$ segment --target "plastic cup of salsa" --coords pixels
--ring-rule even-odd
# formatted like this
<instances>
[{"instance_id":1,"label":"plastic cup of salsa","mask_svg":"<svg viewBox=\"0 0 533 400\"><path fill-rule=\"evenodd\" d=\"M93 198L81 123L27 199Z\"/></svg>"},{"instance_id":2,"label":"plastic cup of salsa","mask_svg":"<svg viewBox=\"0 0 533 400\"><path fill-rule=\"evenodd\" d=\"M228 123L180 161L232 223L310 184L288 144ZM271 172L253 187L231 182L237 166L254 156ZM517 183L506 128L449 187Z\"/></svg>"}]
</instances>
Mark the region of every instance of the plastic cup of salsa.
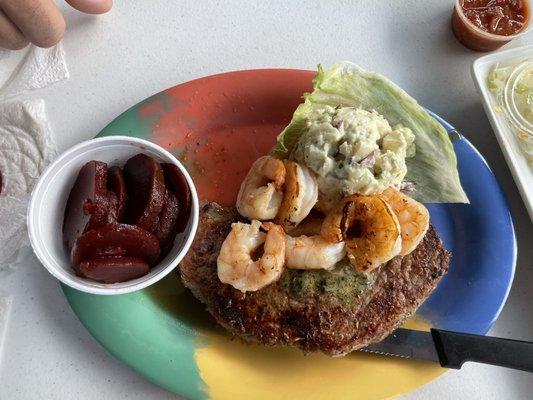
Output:
<instances>
[{"instance_id":1,"label":"plastic cup of salsa","mask_svg":"<svg viewBox=\"0 0 533 400\"><path fill-rule=\"evenodd\" d=\"M458 41L468 48L477 51L491 51L499 48L514 39L525 34L531 30L531 4L530 0L520 0L523 5L524 12L520 14L524 16L524 24L519 30L509 34L495 34L482 29L474 24L464 13L463 5L465 0L455 0L455 5L452 17L452 29Z\"/></svg>"}]
</instances>

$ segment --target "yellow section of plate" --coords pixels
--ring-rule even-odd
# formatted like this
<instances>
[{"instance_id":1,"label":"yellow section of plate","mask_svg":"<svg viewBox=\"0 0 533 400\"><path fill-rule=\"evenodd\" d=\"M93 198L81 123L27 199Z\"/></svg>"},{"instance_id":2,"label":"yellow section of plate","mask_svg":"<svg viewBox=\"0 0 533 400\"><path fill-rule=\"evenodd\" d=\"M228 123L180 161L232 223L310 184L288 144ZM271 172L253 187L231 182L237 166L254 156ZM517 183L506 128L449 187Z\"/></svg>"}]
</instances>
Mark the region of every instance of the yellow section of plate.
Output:
<instances>
[{"instance_id":1,"label":"yellow section of plate","mask_svg":"<svg viewBox=\"0 0 533 400\"><path fill-rule=\"evenodd\" d=\"M299 350L287 348L276 348L246 343L238 339L231 339L226 335L214 332L198 340L195 358L202 377L208 388L211 399L294 399L303 398L307 400L320 399L337 399L350 398L364 400L371 400L389 398L405 393L418 387L447 371L435 364L356 352L340 358L333 358L320 354L305 355ZM413 329L429 330L428 324L413 318L403 326Z\"/></svg>"}]
</instances>

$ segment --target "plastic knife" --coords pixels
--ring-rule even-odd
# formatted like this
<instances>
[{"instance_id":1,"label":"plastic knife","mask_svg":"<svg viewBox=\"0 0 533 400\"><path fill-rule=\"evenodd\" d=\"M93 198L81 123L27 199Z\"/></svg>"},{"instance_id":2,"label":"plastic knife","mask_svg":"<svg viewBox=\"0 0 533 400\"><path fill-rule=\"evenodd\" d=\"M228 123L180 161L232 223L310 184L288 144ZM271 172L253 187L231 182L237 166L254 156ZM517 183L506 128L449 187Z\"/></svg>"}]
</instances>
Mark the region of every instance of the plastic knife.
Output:
<instances>
[{"instance_id":1,"label":"plastic knife","mask_svg":"<svg viewBox=\"0 0 533 400\"><path fill-rule=\"evenodd\" d=\"M362 351L438 363L443 367L447 368L460 369L464 362L471 361L505 367L529 372L533 372L533 342L529 342L484 336L433 329L429 332L399 328L382 341L360 349Z\"/></svg>"}]
</instances>

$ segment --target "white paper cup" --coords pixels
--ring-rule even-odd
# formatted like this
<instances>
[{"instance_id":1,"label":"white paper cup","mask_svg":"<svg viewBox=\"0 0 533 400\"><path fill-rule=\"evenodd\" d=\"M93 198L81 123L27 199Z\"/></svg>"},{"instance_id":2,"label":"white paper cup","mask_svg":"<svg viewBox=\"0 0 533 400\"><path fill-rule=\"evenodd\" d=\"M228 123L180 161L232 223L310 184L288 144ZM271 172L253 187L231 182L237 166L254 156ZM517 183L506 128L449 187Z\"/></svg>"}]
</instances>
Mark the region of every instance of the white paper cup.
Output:
<instances>
[{"instance_id":1,"label":"white paper cup","mask_svg":"<svg viewBox=\"0 0 533 400\"><path fill-rule=\"evenodd\" d=\"M173 155L159 146L145 140L123 136L112 136L90 140L76 145L59 156L42 174L32 193L28 210L28 231L31 244L36 255L49 272L63 283L78 290L89 293L107 295L129 293L146 287L160 280L175 268L183 258L191 245L198 225L199 204L194 184L186 169ZM116 165L123 166L129 158L140 153L147 154L158 161L175 164L183 174L189 186L192 198L190 215L185 231L177 235L173 247L166 257L153 267L146 276L120 283L106 284L77 276L71 266L68 252L64 244L62 230L65 207L72 187L82 166L89 161L96 160L105 162L110 166Z\"/></svg>"}]
</instances>

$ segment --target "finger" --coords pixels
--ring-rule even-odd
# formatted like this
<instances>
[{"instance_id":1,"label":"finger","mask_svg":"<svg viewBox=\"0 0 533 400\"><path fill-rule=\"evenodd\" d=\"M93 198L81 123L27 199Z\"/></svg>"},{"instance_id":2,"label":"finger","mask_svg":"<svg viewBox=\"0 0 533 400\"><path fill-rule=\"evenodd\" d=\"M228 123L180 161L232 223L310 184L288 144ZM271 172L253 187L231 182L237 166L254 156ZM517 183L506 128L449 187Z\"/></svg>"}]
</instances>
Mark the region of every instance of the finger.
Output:
<instances>
[{"instance_id":1,"label":"finger","mask_svg":"<svg viewBox=\"0 0 533 400\"><path fill-rule=\"evenodd\" d=\"M0 9L0 47L12 50L18 50L24 48L29 43L22 33L7 17Z\"/></svg>"},{"instance_id":2,"label":"finger","mask_svg":"<svg viewBox=\"0 0 533 400\"><path fill-rule=\"evenodd\" d=\"M18 27L25 37L39 47L50 47L57 43L63 36L65 29L65 22L61 13L52 0L2 0L0 4L2 4L2 9L12 22Z\"/></svg>"},{"instance_id":3,"label":"finger","mask_svg":"<svg viewBox=\"0 0 533 400\"><path fill-rule=\"evenodd\" d=\"M95 14L102 14L108 12L112 7L112 0L66 0L72 7L84 13Z\"/></svg>"}]
</instances>

